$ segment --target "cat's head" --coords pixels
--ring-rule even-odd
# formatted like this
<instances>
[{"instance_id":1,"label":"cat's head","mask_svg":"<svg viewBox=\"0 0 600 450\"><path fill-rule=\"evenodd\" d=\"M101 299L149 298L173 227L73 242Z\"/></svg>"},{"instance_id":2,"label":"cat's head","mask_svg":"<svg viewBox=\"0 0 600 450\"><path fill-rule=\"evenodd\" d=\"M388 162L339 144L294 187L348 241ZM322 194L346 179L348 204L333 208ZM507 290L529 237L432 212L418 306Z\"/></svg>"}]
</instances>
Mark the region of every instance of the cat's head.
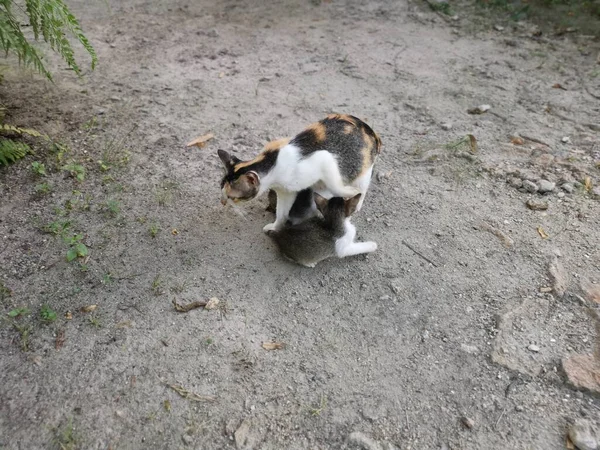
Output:
<instances>
[{"instance_id":1,"label":"cat's head","mask_svg":"<svg viewBox=\"0 0 600 450\"><path fill-rule=\"evenodd\" d=\"M258 194L260 185L260 179L257 173L253 171L244 170L243 162L240 159L224 150L218 150L218 155L222 162L225 170L225 173L222 179L221 184L222 195L221 196L221 204L226 205L228 199L232 199L235 202L243 201L252 199Z\"/></svg>"},{"instance_id":2,"label":"cat's head","mask_svg":"<svg viewBox=\"0 0 600 450\"><path fill-rule=\"evenodd\" d=\"M314 198L317 208L323 215L326 220L342 220L350 216L354 213L359 202L362 194L358 194L352 198L346 199L339 197L334 197L328 200L317 193L314 193Z\"/></svg>"}]
</instances>

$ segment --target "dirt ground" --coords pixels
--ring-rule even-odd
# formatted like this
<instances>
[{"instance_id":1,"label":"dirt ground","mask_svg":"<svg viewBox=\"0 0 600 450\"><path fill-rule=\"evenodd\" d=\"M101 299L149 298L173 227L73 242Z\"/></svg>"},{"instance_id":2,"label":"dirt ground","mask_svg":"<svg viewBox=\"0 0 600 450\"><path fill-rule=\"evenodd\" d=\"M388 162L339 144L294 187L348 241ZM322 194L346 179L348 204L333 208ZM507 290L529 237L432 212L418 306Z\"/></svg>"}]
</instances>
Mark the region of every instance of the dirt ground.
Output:
<instances>
[{"instance_id":1,"label":"dirt ground","mask_svg":"<svg viewBox=\"0 0 600 450\"><path fill-rule=\"evenodd\" d=\"M466 15L450 18L407 0L306 2L166 1L127 0L118 3L69 1L100 57L98 68L78 80L54 55L47 55L57 84L12 68L5 70L0 95L6 109L5 123L36 129L62 144L61 148L38 142L38 153L0 171L0 448L165 449L185 448L304 449L563 449L569 423L584 417L599 426L600 399L592 392L572 387L561 359L591 353L597 338L588 309L600 279L600 42L580 33L541 33L531 23L488 23ZM333 111L361 116L382 136L383 148L363 210L355 218L359 239L376 241L380 247L373 255L324 262L310 270L283 260L261 228L272 220L264 198L233 209L219 204L221 168L216 152L221 147L248 159L269 140L294 134ZM218 297L218 308L178 313L171 302L185 303ZM66 252L78 241L88 247L89 255L67 263ZM216 136L203 148L185 148L187 142L209 131ZM86 169L82 182L62 168L72 162ZM47 176L31 173L32 161L45 162ZM56 320L40 317L43 304L58 313ZM491 108L483 114L469 114L468 110L487 103ZM264 350L263 342L282 342L283 349ZM8 314L18 308L29 309L15 318ZM550 193L531 193L541 185Z\"/></svg>"}]
</instances>

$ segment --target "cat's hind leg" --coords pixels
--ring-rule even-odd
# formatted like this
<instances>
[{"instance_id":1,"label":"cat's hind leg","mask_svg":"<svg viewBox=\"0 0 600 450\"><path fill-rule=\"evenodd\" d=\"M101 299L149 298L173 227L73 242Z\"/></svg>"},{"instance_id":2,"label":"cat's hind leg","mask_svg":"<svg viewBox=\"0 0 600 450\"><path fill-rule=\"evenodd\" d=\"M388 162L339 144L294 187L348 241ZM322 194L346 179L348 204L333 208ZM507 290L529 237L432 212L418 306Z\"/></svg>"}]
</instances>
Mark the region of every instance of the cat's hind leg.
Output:
<instances>
[{"instance_id":1,"label":"cat's hind leg","mask_svg":"<svg viewBox=\"0 0 600 450\"><path fill-rule=\"evenodd\" d=\"M288 219L290 211L293 205L296 198L297 193L293 192L283 191L277 191L277 195L276 218L275 222L268 224L263 227L264 232L280 230L285 224Z\"/></svg>"},{"instance_id":2,"label":"cat's hind leg","mask_svg":"<svg viewBox=\"0 0 600 450\"><path fill-rule=\"evenodd\" d=\"M355 179L353 186L357 187L362 195L356 207L356 212L360 211L364 202L366 194L370 185L373 169L373 165L367 171Z\"/></svg>"},{"instance_id":3,"label":"cat's hind leg","mask_svg":"<svg viewBox=\"0 0 600 450\"><path fill-rule=\"evenodd\" d=\"M339 258L373 252L377 250L377 243L370 241L366 242L353 242L337 248L337 254Z\"/></svg>"},{"instance_id":4,"label":"cat's hind leg","mask_svg":"<svg viewBox=\"0 0 600 450\"><path fill-rule=\"evenodd\" d=\"M349 185L345 185L338 166L337 162L333 157L329 156L326 161L323 162L322 177L321 181L325 184L326 188L336 197L350 198L360 193L360 190L356 187Z\"/></svg>"}]
</instances>

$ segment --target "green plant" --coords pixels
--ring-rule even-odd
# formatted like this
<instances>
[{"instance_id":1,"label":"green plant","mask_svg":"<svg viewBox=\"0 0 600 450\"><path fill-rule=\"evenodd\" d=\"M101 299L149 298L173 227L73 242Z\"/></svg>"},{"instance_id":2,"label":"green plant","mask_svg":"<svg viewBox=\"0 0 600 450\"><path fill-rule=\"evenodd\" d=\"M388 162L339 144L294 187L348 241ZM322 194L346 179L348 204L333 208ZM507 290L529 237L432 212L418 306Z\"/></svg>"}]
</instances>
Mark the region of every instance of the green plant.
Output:
<instances>
[{"instance_id":1,"label":"green plant","mask_svg":"<svg viewBox=\"0 0 600 450\"><path fill-rule=\"evenodd\" d=\"M6 298L10 297L12 295L12 291L8 288L6 287L2 281L0 281L0 301L2 301Z\"/></svg>"},{"instance_id":2,"label":"green plant","mask_svg":"<svg viewBox=\"0 0 600 450\"><path fill-rule=\"evenodd\" d=\"M83 235L77 234L70 237L65 237L65 240L70 247L67 253L66 257L69 262L79 257L84 257L88 255L88 250L86 246L80 241L83 239Z\"/></svg>"},{"instance_id":3,"label":"green plant","mask_svg":"<svg viewBox=\"0 0 600 450\"><path fill-rule=\"evenodd\" d=\"M72 418L70 418L66 424L60 428L56 428L54 431L55 435L52 441L54 446L61 450L74 450L78 447L79 439L75 432Z\"/></svg>"},{"instance_id":4,"label":"green plant","mask_svg":"<svg viewBox=\"0 0 600 450\"><path fill-rule=\"evenodd\" d=\"M101 328L102 326L102 325L99 319L93 316L90 316L88 319L88 323L92 326L96 328Z\"/></svg>"},{"instance_id":5,"label":"green plant","mask_svg":"<svg viewBox=\"0 0 600 450\"><path fill-rule=\"evenodd\" d=\"M21 343L21 351L26 352L30 350L30 337L32 329L31 325L20 325L13 321L13 326L20 336Z\"/></svg>"},{"instance_id":6,"label":"green plant","mask_svg":"<svg viewBox=\"0 0 600 450\"><path fill-rule=\"evenodd\" d=\"M46 176L46 168L44 164L37 161L33 161L31 165L31 168L34 173L40 176Z\"/></svg>"},{"instance_id":7,"label":"green plant","mask_svg":"<svg viewBox=\"0 0 600 450\"><path fill-rule=\"evenodd\" d=\"M62 0L24 0L25 9L14 0L0 0L0 44L6 53L11 52L17 56L20 62L27 66L31 66L52 81L52 76L45 66L38 50L25 37L20 24L22 20L21 15L27 16L29 24L33 32L34 40L39 41L41 36L45 42L64 59L68 66L79 75L81 71L75 60L74 51L67 36L73 35L91 56L91 68L95 67L97 60L95 51L83 33L77 20ZM17 10L24 14L15 15L13 6L17 6Z\"/></svg>"},{"instance_id":8,"label":"green plant","mask_svg":"<svg viewBox=\"0 0 600 450\"><path fill-rule=\"evenodd\" d=\"M64 237L65 233L67 232L71 225L71 221L53 221L44 227L44 231L55 235L59 235Z\"/></svg>"},{"instance_id":9,"label":"green plant","mask_svg":"<svg viewBox=\"0 0 600 450\"><path fill-rule=\"evenodd\" d=\"M49 323L54 322L57 318L57 313L53 310L47 305L43 305L40 311L40 316L42 320Z\"/></svg>"},{"instance_id":10,"label":"green plant","mask_svg":"<svg viewBox=\"0 0 600 450\"><path fill-rule=\"evenodd\" d=\"M85 168L81 165L75 163L71 163L64 166L63 165L63 170L68 171L72 177L76 178L79 182L80 182L84 181L85 177Z\"/></svg>"},{"instance_id":11,"label":"green plant","mask_svg":"<svg viewBox=\"0 0 600 450\"><path fill-rule=\"evenodd\" d=\"M8 316L14 318L22 316L29 315L30 314L30 310L26 307L21 307L23 308L16 308L12 310L8 313Z\"/></svg>"},{"instance_id":12,"label":"green plant","mask_svg":"<svg viewBox=\"0 0 600 450\"><path fill-rule=\"evenodd\" d=\"M108 285L108 284L112 284L114 282L114 278L112 274L110 272L105 274L104 274L102 279L102 283Z\"/></svg>"},{"instance_id":13,"label":"green plant","mask_svg":"<svg viewBox=\"0 0 600 450\"><path fill-rule=\"evenodd\" d=\"M19 159L24 157L31 149L27 144L9 139L4 138L0 138L0 165L7 165L14 162Z\"/></svg>"},{"instance_id":14,"label":"green plant","mask_svg":"<svg viewBox=\"0 0 600 450\"><path fill-rule=\"evenodd\" d=\"M52 190L52 188L50 184L46 183L40 183L42 184L37 184L35 187L35 192L40 195L45 195L49 194Z\"/></svg>"},{"instance_id":15,"label":"green plant","mask_svg":"<svg viewBox=\"0 0 600 450\"><path fill-rule=\"evenodd\" d=\"M327 406L327 399L325 396L321 396L320 401L320 403L314 407L309 407L309 411L312 417L313 416L320 416L320 415Z\"/></svg>"},{"instance_id":16,"label":"green plant","mask_svg":"<svg viewBox=\"0 0 600 450\"><path fill-rule=\"evenodd\" d=\"M157 224L153 224L155 223L151 224L149 228L149 232L152 238L155 238L158 233L160 230L160 229Z\"/></svg>"},{"instance_id":17,"label":"green plant","mask_svg":"<svg viewBox=\"0 0 600 450\"><path fill-rule=\"evenodd\" d=\"M113 217L115 217L119 214L120 210L120 204L117 200L111 199L106 202L104 206L106 211Z\"/></svg>"},{"instance_id":18,"label":"green plant","mask_svg":"<svg viewBox=\"0 0 600 450\"><path fill-rule=\"evenodd\" d=\"M163 282L160 276L160 274L156 275L152 282L151 286L151 290L153 294L157 296L162 294L162 290Z\"/></svg>"}]
</instances>

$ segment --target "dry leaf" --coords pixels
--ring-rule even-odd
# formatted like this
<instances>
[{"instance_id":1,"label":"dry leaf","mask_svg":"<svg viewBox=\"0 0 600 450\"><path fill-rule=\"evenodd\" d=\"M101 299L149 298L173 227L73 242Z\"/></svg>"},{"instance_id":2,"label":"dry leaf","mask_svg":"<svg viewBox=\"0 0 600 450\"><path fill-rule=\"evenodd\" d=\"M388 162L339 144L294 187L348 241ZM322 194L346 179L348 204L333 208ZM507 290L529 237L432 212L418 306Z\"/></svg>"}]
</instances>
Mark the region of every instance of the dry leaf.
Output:
<instances>
[{"instance_id":1,"label":"dry leaf","mask_svg":"<svg viewBox=\"0 0 600 450\"><path fill-rule=\"evenodd\" d=\"M586 191L589 192L592 190L592 181L591 177L587 176L584 179L584 186Z\"/></svg>"},{"instance_id":2,"label":"dry leaf","mask_svg":"<svg viewBox=\"0 0 600 450\"><path fill-rule=\"evenodd\" d=\"M478 149L477 142L476 138L471 134L466 135L468 136L470 145L471 153L477 153Z\"/></svg>"},{"instance_id":3,"label":"dry leaf","mask_svg":"<svg viewBox=\"0 0 600 450\"><path fill-rule=\"evenodd\" d=\"M280 342L264 342L263 341L262 346L265 350L276 350L283 349L285 346L285 344Z\"/></svg>"},{"instance_id":4,"label":"dry leaf","mask_svg":"<svg viewBox=\"0 0 600 450\"><path fill-rule=\"evenodd\" d=\"M190 391L179 385L167 385L176 392L182 397L186 398L190 400L202 402L212 402L216 400L214 396L208 396L200 395Z\"/></svg>"},{"instance_id":5,"label":"dry leaf","mask_svg":"<svg viewBox=\"0 0 600 450\"><path fill-rule=\"evenodd\" d=\"M540 225L539 227L538 225L537 230L538 233L542 239L547 239L549 236Z\"/></svg>"},{"instance_id":6,"label":"dry leaf","mask_svg":"<svg viewBox=\"0 0 600 450\"><path fill-rule=\"evenodd\" d=\"M204 307L208 304L206 302L198 301L192 302L186 305L181 305L177 303L175 299L173 299L172 302L176 311L181 312L188 312L191 310L202 307Z\"/></svg>"},{"instance_id":7,"label":"dry leaf","mask_svg":"<svg viewBox=\"0 0 600 450\"><path fill-rule=\"evenodd\" d=\"M208 133L195 139L186 144L186 147L196 146L200 148L204 147L208 141L214 138L214 134L212 133Z\"/></svg>"},{"instance_id":8,"label":"dry leaf","mask_svg":"<svg viewBox=\"0 0 600 450\"><path fill-rule=\"evenodd\" d=\"M553 291L553 288L551 287L540 287L539 292L542 293L548 293Z\"/></svg>"},{"instance_id":9,"label":"dry leaf","mask_svg":"<svg viewBox=\"0 0 600 450\"><path fill-rule=\"evenodd\" d=\"M69 311L68 310L65 314L65 319L68 320L72 320L72 316L73 317L71 312Z\"/></svg>"},{"instance_id":10,"label":"dry leaf","mask_svg":"<svg viewBox=\"0 0 600 450\"><path fill-rule=\"evenodd\" d=\"M568 435L566 437L566 441L565 446L566 444L566 450L576 450L576 448L575 446Z\"/></svg>"},{"instance_id":11,"label":"dry leaf","mask_svg":"<svg viewBox=\"0 0 600 450\"><path fill-rule=\"evenodd\" d=\"M224 72L220 72L218 76L218 78L222 78L226 75L225 74Z\"/></svg>"},{"instance_id":12,"label":"dry leaf","mask_svg":"<svg viewBox=\"0 0 600 450\"><path fill-rule=\"evenodd\" d=\"M566 90L564 91L568 90L559 83L555 83L552 87L552 88L564 90Z\"/></svg>"},{"instance_id":13,"label":"dry leaf","mask_svg":"<svg viewBox=\"0 0 600 450\"><path fill-rule=\"evenodd\" d=\"M133 322L130 320L125 320L116 324L116 328L120 329L125 328L130 328L133 326Z\"/></svg>"},{"instance_id":14,"label":"dry leaf","mask_svg":"<svg viewBox=\"0 0 600 450\"><path fill-rule=\"evenodd\" d=\"M39 355L33 355L35 356L31 357L31 361L35 364L39 366L40 366L42 361L42 357Z\"/></svg>"},{"instance_id":15,"label":"dry leaf","mask_svg":"<svg viewBox=\"0 0 600 450\"><path fill-rule=\"evenodd\" d=\"M171 404L169 400L164 400L163 404L165 411L170 412L171 410Z\"/></svg>"},{"instance_id":16,"label":"dry leaf","mask_svg":"<svg viewBox=\"0 0 600 450\"><path fill-rule=\"evenodd\" d=\"M205 309L210 310L217 308L220 302L218 298L214 297L213 297L209 299L205 306Z\"/></svg>"},{"instance_id":17,"label":"dry leaf","mask_svg":"<svg viewBox=\"0 0 600 450\"><path fill-rule=\"evenodd\" d=\"M515 145L524 145L524 139L519 136L515 136L511 138L511 143Z\"/></svg>"},{"instance_id":18,"label":"dry leaf","mask_svg":"<svg viewBox=\"0 0 600 450\"><path fill-rule=\"evenodd\" d=\"M172 232L172 236L173 234L174 236L179 234L178 230L175 228L173 228L171 234Z\"/></svg>"},{"instance_id":19,"label":"dry leaf","mask_svg":"<svg viewBox=\"0 0 600 450\"><path fill-rule=\"evenodd\" d=\"M55 349L58 350L63 347L65 340L65 331L62 329L58 331L55 342Z\"/></svg>"},{"instance_id":20,"label":"dry leaf","mask_svg":"<svg viewBox=\"0 0 600 450\"><path fill-rule=\"evenodd\" d=\"M81 312L86 313L92 312L97 309L97 305L88 305L90 306L83 307L81 308Z\"/></svg>"}]
</instances>

